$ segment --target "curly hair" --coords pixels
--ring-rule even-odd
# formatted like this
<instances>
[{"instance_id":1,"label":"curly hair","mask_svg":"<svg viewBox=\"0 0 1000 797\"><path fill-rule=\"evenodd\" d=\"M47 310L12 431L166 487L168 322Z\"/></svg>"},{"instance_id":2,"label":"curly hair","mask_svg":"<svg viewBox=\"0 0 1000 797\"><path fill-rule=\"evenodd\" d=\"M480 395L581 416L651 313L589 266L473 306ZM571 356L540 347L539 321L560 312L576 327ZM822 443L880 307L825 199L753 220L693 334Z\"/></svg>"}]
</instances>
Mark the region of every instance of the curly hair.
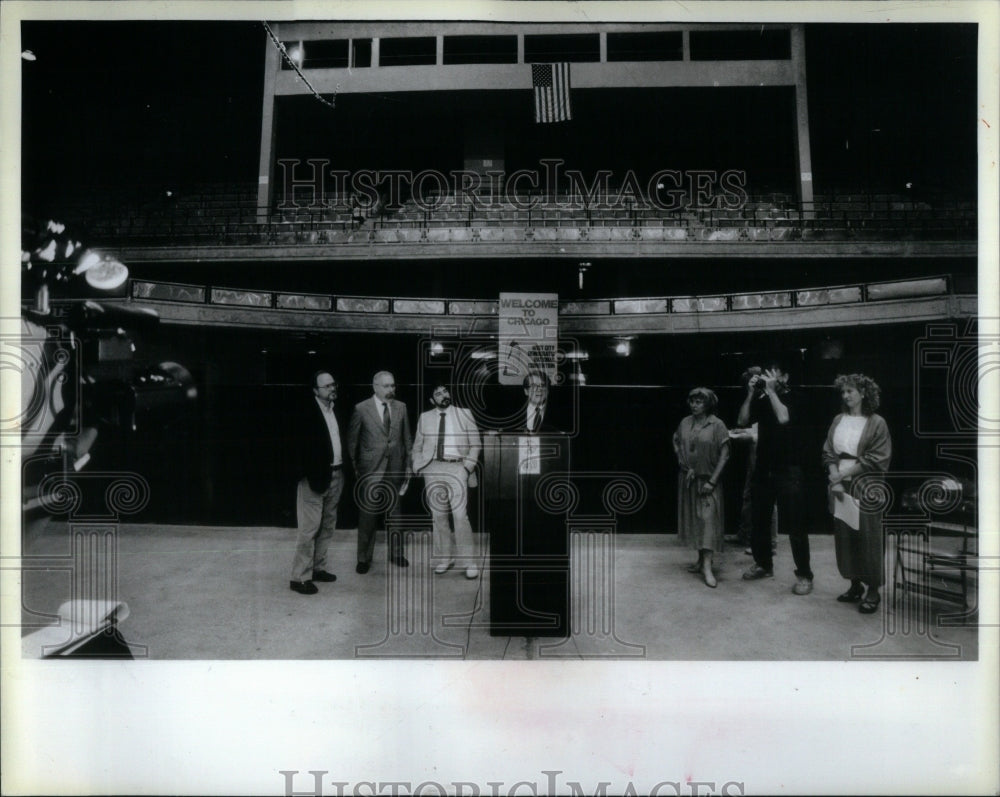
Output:
<instances>
[{"instance_id":1,"label":"curly hair","mask_svg":"<svg viewBox=\"0 0 1000 797\"><path fill-rule=\"evenodd\" d=\"M862 413L867 416L876 412L880 405L881 390L876 382L865 374L855 373L854 374L840 375L835 380L834 385L838 391L847 386L853 387L863 394Z\"/></svg>"}]
</instances>

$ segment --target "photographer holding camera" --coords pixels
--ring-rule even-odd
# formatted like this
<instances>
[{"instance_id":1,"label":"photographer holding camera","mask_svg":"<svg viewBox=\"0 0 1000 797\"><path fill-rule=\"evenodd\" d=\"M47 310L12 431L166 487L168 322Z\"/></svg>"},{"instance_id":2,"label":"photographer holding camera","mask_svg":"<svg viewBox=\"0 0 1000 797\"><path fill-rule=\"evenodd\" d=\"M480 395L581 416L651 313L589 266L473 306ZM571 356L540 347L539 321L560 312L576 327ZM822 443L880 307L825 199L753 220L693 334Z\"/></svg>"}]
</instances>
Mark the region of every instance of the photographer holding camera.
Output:
<instances>
[{"instance_id":1,"label":"photographer holding camera","mask_svg":"<svg viewBox=\"0 0 1000 797\"><path fill-rule=\"evenodd\" d=\"M798 412L793 393L788 386L788 374L780 363L772 362L758 375L752 376L748 383L747 395L739 410L738 423L741 427L758 423L757 459L751 483L752 525L751 546L754 563L743 575L744 581L773 577L773 558L770 535L771 516L776 503L778 508L778 524L788 535L795 564L796 583L792 591L799 596L809 594L813 588L808 536L802 518L802 488L801 441L796 419Z\"/></svg>"}]
</instances>

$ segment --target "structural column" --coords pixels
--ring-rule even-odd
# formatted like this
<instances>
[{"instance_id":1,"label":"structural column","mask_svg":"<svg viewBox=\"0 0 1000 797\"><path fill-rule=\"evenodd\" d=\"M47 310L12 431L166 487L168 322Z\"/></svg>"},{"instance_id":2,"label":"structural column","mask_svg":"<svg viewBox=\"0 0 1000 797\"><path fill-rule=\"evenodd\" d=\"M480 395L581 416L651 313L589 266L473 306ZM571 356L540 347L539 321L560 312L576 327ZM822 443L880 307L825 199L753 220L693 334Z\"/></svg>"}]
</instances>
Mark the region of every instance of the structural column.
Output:
<instances>
[{"instance_id":1,"label":"structural column","mask_svg":"<svg viewBox=\"0 0 1000 797\"><path fill-rule=\"evenodd\" d=\"M277 77L281 67L280 54L272 42L268 41L265 59L260 154L258 174L257 214L259 223L267 220L271 203L274 166L275 125L274 115L275 109L275 93ZM274 26L274 34L280 39L278 27Z\"/></svg>"},{"instance_id":2,"label":"structural column","mask_svg":"<svg viewBox=\"0 0 1000 797\"><path fill-rule=\"evenodd\" d=\"M814 215L812 205L814 198L809 133L804 30L803 25L799 24L791 27L791 54L795 83L796 147L798 175L799 199L804 218L810 218Z\"/></svg>"}]
</instances>

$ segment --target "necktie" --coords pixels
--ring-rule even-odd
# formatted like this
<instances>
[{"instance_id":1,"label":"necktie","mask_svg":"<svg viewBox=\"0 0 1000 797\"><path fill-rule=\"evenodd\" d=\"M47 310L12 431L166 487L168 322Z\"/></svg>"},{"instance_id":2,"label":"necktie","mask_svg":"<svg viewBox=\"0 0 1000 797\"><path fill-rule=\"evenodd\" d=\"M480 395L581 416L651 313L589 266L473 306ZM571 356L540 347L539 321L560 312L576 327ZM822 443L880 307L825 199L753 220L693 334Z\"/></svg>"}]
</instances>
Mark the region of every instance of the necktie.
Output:
<instances>
[{"instance_id":1,"label":"necktie","mask_svg":"<svg viewBox=\"0 0 1000 797\"><path fill-rule=\"evenodd\" d=\"M445 412L440 412L439 418L438 433L436 451L436 457L439 461L444 459L445 418L446 416Z\"/></svg>"},{"instance_id":2,"label":"necktie","mask_svg":"<svg viewBox=\"0 0 1000 797\"><path fill-rule=\"evenodd\" d=\"M389 434L390 430L390 419L389 408L387 403L383 403L383 412L382 417L384 429L387 435Z\"/></svg>"},{"instance_id":3,"label":"necktie","mask_svg":"<svg viewBox=\"0 0 1000 797\"><path fill-rule=\"evenodd\" d=\"M532 432L537 432L540 426L541 419L540 410L536 405L532 420L530 430Z\"/></svg>"}]
</instances>

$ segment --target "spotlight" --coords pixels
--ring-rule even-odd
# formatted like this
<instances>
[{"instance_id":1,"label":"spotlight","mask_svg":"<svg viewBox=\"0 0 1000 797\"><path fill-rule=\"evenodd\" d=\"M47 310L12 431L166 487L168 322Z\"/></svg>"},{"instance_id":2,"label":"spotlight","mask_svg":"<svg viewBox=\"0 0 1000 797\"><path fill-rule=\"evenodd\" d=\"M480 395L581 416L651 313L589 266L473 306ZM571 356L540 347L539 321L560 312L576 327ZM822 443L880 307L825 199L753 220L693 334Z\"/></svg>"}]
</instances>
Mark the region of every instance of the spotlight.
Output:
<instances>
[{"instance_id":1,"label":"spotlight","mask_svg":"<svg viewBox=\"0 0 1000 797\"><path fill-rule=\"evenodd\" d=\"M113 290L123 285L128 278L129 272L127 267L113 256L93 250L86 250L79 259L74 270L74 274L84 273L86 282L92 287L101 290Z\"/></svg>"},{"instance_id":2,"label":"spotlight","mask_svg":"<svg viewBox=\"0 0 1000 797\"><path fill-rule=\"evenodd\" d=\"M441 342L433 341L430 345L430 354L435 357L440 356L444 353L444 346Z\"/></svg>"},{"instance_id":3,"label":"spotlight","mask_svg":"<svg viewBox=\"0 0 1000 797\"><path fill-rule=\"evenodd\" d=\"M28 49L22 51L21 56L23 60L33 62L37 60L35 55L32 50Z\"/></svg>"},{"instance_id":4,"label":"spotlight","mask_svg":"<svg viewBox=\"0 0 1000 797\"><path fill-rule=\"evenodd\" d=\"M614 346L616 354L623 357L629 357L632 352L632 337L617 338Z\"/></svg>"}]
</instances>

